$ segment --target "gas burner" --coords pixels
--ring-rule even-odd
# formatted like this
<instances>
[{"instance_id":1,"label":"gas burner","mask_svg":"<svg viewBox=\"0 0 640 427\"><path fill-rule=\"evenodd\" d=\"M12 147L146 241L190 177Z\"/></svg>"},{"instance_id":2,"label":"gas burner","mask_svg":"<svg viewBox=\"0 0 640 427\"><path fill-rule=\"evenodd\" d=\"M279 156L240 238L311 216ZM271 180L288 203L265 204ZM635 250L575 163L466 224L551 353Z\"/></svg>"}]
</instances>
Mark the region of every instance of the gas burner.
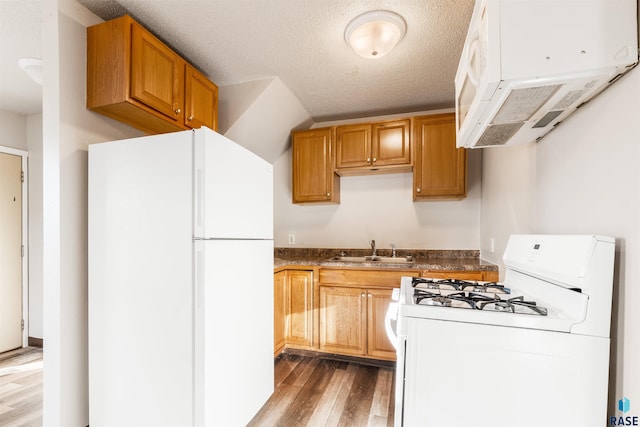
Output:
<instances>
[{"instance_id":1,"label":"gas burner","mask_svg":"<svg viewBox=\"0 0 640 427\"><path fill-rule=\"evenodd\" d=\"M520 296L504 300L500 299L497 295L495 299L491 301L482 301L477 304L477 308L481 310L507 312L525 314L536 314L546 316L547 314L547 309L543 307L538 307L535 301L525 301L524 297Z\"/></svg>"},{"instance_id":2,"label":"gas burner","mask_svg":"<svg viewBox=\"0 0 640 427\"><path fill-rule=\"evenodd\" d=\"M543 307L538 307L534 301L525 301L523 296L520 296L502 300L498 294L489 295L480 293L460 291L450 293L445 289L427 289L415 287L413 295L413 299L415 304L429 305L443 307L462 308L509 313L547 315L547 309Z\"/></svg>"},{"instance_id":3,"label":"gas burner","mask_svg":"<svg viewBox=\"0 0 640 427\"><path fill-rule=\"evenodd\" d=\"M421 278L416 277L412 279L412 287L419 287L424 289L439 290L472 291L470 292L501 293L506 294L510 293L510 289L506 288L502 285L495 282L470 281L457 279L443 279Z\"/></svg>"},{"instance_id":4,"label":"gas burner","mask_svg":"<svg viewBox=\"0 0 640 427\"><path fill-rule=\"evenodd\" d=\"M468 295L463 292L460 292L448 294L441 294L437 292L431 292L427 290L417 289L414 292L414 304L420 304L438 306L444 307L465 308L473 309L476 308L475 303Z\"/></svg>"}]
</instances>

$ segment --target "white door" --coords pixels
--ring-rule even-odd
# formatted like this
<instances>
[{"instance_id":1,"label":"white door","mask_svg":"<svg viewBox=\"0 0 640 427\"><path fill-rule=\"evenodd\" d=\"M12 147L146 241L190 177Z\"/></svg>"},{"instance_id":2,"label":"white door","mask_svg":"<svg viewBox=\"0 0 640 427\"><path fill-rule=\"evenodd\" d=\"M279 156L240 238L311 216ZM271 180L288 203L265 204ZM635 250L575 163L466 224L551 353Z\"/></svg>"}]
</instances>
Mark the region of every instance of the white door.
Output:
<instances>
[{"instance_id":1,"label":"white door","mask_svg":"<svg viewBox=\"0 0 640 427\"><path fill-rule=\"evenodd\" d=\"M21 177L22 167L22 158L16 155L0 153L0 311L0 352L11 350L22 346L22 181Z\"/></svg>"}]
</instances>

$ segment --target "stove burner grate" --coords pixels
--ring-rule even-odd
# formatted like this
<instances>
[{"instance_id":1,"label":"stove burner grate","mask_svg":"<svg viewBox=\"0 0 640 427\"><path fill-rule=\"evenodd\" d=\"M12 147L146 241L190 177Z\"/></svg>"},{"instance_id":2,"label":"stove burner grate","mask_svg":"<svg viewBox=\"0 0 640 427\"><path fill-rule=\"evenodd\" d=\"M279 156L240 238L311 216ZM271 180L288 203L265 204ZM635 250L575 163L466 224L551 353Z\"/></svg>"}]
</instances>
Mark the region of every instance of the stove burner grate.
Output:
<instances>
[{"instance_id":1,"label":"stove burner grate","mask_svg":"<svg viewBox=\"0 0 640 427\"><path fill-rule=\"evenodd\" d=\"M535 301L525 301L524 297L521 296L503 300L498 297L492 301L484 301L479 303L478 308L481 310L506 311L507 312L529 314L537 314L545 316L547 315L547 309L543 307L538 307Z\"/></svg>"},{"instance_id":2,"label":"stove burner grate","mask_svg":"<svg viewBox=\"0 0 640 427\"><path fill-rule=\"evenodd\" d=\"M422 288L437 290L449 290L462 291L481 292L504 293L510 293L510 289L496 282L486 282L470 281L458 279L435 279L414 277L412 280L412 285L414 288L418 286Z\"/></svg>"},{"instance_id":3,"label":"stove burner grate","mask_svg":"<svg viewBox=\"0 0 640 427\"><path fill-rule=\"evenodd\" d=\"M488 295L472 292L460 291L444 294L439 291L447 289L419 288L414 288L413 300L415 304L419 304L446 307L473 309L488 311L505 312L509 313L547 315L547 308L539 307L534 301L525 301L524 297L520 296L506 299L502 299L499 293Z\"/></svg>"}]
</instances>

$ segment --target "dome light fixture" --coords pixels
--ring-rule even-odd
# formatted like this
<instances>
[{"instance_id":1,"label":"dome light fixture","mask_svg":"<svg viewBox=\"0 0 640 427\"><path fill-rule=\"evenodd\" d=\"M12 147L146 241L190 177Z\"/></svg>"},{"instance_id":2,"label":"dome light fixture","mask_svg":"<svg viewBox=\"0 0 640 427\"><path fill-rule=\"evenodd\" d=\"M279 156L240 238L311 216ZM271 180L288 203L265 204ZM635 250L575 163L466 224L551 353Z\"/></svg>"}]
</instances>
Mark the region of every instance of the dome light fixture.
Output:
<instances>
[{"instance_id":1,"label":"dome light fixture","mask_svg":"<svg viewBox=\"0 0 640 427\"><path fill-rule=\"evenodd\" d=\"M43 82L42 71L42 59L38 58L25 57L18 60L18 66L35 82L41 86Z\"/></svg>"},{"instance_id":2,"label":"dome light fixture","mask_svg":"<svg viewBox=\"0 0 640 427\"><path fill-rule=\"evenodd\" d=\"M378 10L365 13L353 19L347 26L345 30L344 37L347 44L354 49L356 53L365 58L372 59L380 58L389 53L404 36L406 32L406 25L405 21L401 16L394 12L382 10Z\"/></svg>"}]
</instances>

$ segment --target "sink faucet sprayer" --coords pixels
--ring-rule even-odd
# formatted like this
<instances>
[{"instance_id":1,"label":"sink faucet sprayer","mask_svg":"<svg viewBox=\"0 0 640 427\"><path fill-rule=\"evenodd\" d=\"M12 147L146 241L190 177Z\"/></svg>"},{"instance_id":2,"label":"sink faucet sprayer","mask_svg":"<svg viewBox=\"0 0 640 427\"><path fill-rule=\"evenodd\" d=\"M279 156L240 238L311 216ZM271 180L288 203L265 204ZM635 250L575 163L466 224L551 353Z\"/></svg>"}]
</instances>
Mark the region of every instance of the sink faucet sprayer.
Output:
<instances>
[{"instance_id":1,"label":"sink faucet sprayer","mask_svg":"<svg viewBox=\"0 0 640 427\"><path fill-rule=\"evenodd\" d=\"M371 240L370 243L372 250L372 256L375 257L376 255L376 249L375 240Z\"/></svg>"},{"instance_id":2,"label":"sink faucet sprayer","mask_svg":"<svg viewBox=\"0 0 640 427\"><path fill-rule=\"evenodd\" d=\"M397 256L396 249L396 245L392 243L391 244L392 254L391 256L395 258Z\"/></svg>"}]
</instances>

